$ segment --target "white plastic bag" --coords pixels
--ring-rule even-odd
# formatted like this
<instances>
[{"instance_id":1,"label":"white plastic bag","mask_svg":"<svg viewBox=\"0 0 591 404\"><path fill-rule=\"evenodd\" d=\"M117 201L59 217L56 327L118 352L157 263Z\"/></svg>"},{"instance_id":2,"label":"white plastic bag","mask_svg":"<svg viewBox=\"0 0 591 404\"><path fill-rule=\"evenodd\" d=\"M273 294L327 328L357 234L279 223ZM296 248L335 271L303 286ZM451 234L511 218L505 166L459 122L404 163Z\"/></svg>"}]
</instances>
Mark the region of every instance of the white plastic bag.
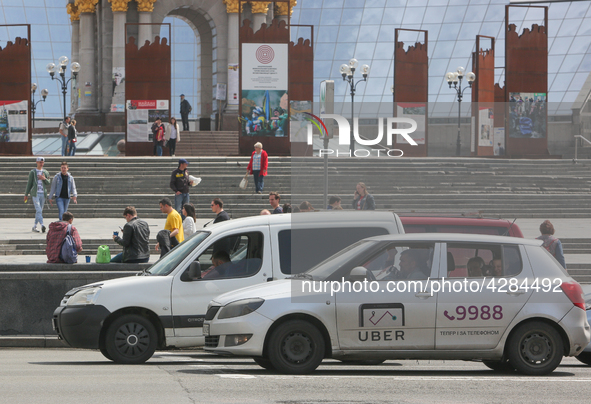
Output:
<instances>
[{"instance_id":1,"label":"white plastic bag","mask_svg":"<svg viewBox=\"0 0 591 404\"><path fill-rule=\"evenodd\" d=\"M195 186L199 184L202 180L200 177L195 177L191 175L189 175L189 180L193 182L192 186Z\"/></svg>"},{"instance_id":2,"label":"white plastic bag","mask_svg":"<svg viewBox=\"0 0 591 404\"><path fill-rule=\"evenodd\" d=\"M248 184L248 172L243 178L240 183L239 186L243 190L247 188Z\"/></svg>"}]
</instances>

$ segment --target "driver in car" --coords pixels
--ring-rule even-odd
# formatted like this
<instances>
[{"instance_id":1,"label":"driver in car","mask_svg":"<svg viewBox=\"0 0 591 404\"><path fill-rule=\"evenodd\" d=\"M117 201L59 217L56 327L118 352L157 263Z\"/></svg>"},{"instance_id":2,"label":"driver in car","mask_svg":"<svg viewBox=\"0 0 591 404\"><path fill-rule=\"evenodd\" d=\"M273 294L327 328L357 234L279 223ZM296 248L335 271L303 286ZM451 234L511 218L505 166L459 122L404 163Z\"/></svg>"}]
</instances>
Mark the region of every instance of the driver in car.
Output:
<instances>
[{"instance_id":1,"label":"driver in car","mask_svg":"<svg viewBox=\"0 0 591 404\"><path fill-rule=\"evenodd\" d=\"M232 264L229 254L225 251L216 251L212 256L212 266L202 273L202 279L217 279L226 277L226 271Z\"/></svg>"},{"instance_id":2,"label":"driver in car","mask_svg":"<svg viewBox=\"0 0 591 404\"><path fill-rule=\"evenodd\" d=\"M400 269L395 278L396 279L401 279L418 280L427 279L428 268L426 262L423 258L423 252L415 249L408 249L401 253L399 265Z\"/></svg>"}]
</instances>

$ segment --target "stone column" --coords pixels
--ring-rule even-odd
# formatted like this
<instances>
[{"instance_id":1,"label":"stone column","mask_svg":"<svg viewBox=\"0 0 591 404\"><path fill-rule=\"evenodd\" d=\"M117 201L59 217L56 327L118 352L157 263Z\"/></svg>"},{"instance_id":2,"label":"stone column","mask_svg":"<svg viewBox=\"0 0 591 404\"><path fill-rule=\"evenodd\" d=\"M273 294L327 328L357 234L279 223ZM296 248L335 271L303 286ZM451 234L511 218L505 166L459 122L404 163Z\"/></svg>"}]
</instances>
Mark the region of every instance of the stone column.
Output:
<instances>
[{"instance_id":1,"label":"stone column","mask_svg":"<svg viewBox=\"0 0 591 404\"><path fill-rule=\"evenodd\" d=\"M152 14L154 7L154 3L158 0L137 0L138 5L139 19L140 24L152 23ZM143 47L146 41L153 42L153 27L150 25L139 25L138 30L138 48Z\"/></svg>"},{"instance_id":2,"label":"stone column","mask_svg":"<svg viewBox=\"0 0 591 404\"><path fill-rule=\"evenodd\" d=\"M125 64L125 45L126 41L125 34L125 25L127 21L127 13L129 0L109 0L111 3L111 7L113 14L113 56L112 66L113 68L113 88L111 104L125 104L124 89L124 84L122 80L125 74L124 70ZM120 73L123 77L119 77Z\"/></svg>"},{"instance_id":3,"label":"stone column","mask_svg":"<svg viewBox=\"0 0 591 404\"><path fill-rule=\"evenodd\" d=\"M71 62L79 62L80 30L80 13L77 6L73 3L67 4L67 11L70 16L72 27L71 54ZM69 115L74 115L78 107L79 98L78 95L78 80L72 78L71 85L70 110Z\"/></svg>"},{"instance_id":4,"label":"stone column","mask_svg":"<svg viewBox=\"0 0 591 404\"><path fill-rule=\"evenodd\" d=\"M80 35L79 62L81 66L79 76L79 84L81 100L78 112L98 112L97 103L97 90L98 90L96 73L95 46L95 15L97 0L77 0L78 9L80 13Z\"/></svg>"},{"instance_id":5,"label":"stone column","mask_svg":"<svg viewBox=\"0 0 591 404\"><path fill-rule=\"evenodd\" d=\"M293 8L297 5L297 1L295 0L290 0L289 3L289 7L287 3L274 3L276 4L275 15L276 18L287 23L289 18L292 14L293 12Z\"/></svg>"},{"instance_id":6,"label":"stone column","mask_svg":"<svg viewBox=\"0 0 591 404\"><path fill-rule=\"evenodd\" d=\"M266 23L268 8L269 3L263 2L252 2L251 7L253 18L253 31L256 32L258 31L263 23Z\"/></svg>"},{"instance_id":7,"label":"stone column","mask_svg":"<svg viewBox=\"0 0 591 404\"><path fill-rule=\"evenodd\" d=\"M239 7L239 0L224 0L224 2L228 16L228 52L227 56L228 60L228 75L227 98L227 104L226 111L237 112L239 103L239 84L238 79L239 69L235 69L239 64Z\"/></svg>"}]
</instances>

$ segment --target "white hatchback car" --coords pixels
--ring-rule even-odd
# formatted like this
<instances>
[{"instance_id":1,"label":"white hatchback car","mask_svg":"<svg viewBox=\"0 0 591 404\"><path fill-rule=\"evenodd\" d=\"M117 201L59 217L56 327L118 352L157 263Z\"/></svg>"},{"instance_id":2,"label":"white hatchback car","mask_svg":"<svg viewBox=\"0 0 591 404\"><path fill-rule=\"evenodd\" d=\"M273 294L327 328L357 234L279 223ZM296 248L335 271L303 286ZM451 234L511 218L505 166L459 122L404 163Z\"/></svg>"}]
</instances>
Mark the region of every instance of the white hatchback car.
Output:
<instances>
[{"instance_id":1,"label":"white hatchback car","mask_svg":"<svg viewBox=\"0 0 591 404\"><path fill-rule=\"evenodd\" d=\"M552 372L564 356L576 356L589 342L590 334L581 287L541 245L540 241L506 237L458 234L407 234L375 237L363 240L345 249L308 271L289 279L242 289L219 296L210 303L203 328L207 351L225 355L250 356L261 366L284 373L302 374L314 371L325 357L349 362L378 363L390 359L437 359L480 360L494 370L516 370L524 374L541 375Z\"/></svg>"}]
</instances>

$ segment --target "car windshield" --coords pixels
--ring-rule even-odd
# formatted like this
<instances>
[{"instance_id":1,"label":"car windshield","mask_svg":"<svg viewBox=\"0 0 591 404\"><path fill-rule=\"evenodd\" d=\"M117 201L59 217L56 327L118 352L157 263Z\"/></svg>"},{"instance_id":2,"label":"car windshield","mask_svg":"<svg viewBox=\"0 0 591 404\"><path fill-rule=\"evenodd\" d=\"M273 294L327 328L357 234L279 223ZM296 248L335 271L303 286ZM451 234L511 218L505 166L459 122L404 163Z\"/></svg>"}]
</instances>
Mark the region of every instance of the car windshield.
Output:
<instances>
[{"instance_id":1,"label":"car windshield","mask_svg":"<svg viewBox=\"0 0 591 404\"><path fill-rule=\"evenodd\" d=\"M324 281L345 264L354 259L359 255L376 246L376 241L368 241L362 240L344 249L323 261L303 274L299 275L308 277L311 275L315 281Z\"/></svg>"},{"instance_id":2,"label":"car windshield","mask_svg":"<svg viewBox=\"0 0 591 404\"><path fill-rule=\"evenodd\" d=\"M192 235L183 242L169 252L145 272L149 275L165 276L171 273L186 257L190 253L212 233L204 231L198 231Z\"/></svg>"}]
</instances>

